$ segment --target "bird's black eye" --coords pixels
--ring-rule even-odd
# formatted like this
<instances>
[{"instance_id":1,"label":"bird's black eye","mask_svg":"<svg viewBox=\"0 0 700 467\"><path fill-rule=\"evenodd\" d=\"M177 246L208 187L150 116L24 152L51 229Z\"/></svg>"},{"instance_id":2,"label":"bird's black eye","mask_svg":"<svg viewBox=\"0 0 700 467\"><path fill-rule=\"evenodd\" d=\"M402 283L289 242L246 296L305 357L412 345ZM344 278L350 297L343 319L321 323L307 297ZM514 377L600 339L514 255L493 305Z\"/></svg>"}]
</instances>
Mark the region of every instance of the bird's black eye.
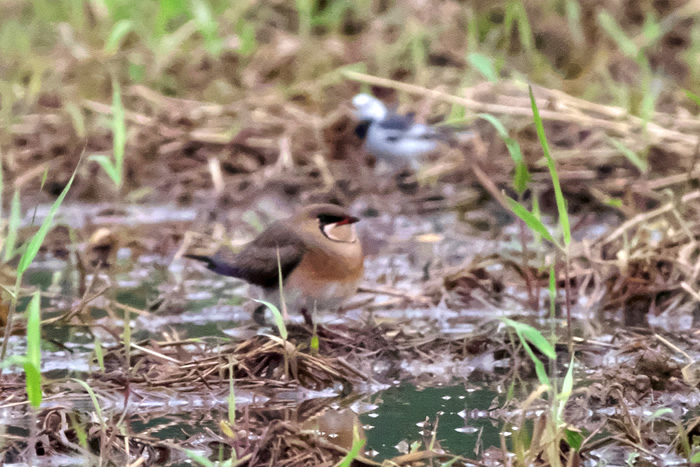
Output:
<instances>
[{"instance_id":1,"label":"bird's black eye","mask_svg":"<svg viewBox=\"0 0 700 467\"><path fill-rule=\"evenodd\" d=\"M347 217L325 214L321 214L317 216L322 227L323 226L343 221Z\"/></svg>"}]
</instances>

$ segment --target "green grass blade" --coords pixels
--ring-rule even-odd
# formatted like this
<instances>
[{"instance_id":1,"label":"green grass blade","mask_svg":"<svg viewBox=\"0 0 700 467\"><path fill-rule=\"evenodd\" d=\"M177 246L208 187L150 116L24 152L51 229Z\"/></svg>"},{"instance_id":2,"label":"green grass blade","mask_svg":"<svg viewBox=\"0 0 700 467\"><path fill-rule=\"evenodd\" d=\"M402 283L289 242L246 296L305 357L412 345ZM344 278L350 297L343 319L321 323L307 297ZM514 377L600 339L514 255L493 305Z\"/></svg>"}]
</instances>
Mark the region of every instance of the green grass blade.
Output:
<instances>
[{"instance_id":1,"label":"green grass blade","mask_svg":"<svg viewBox=\"0 0 700 467\"><path fill-rule=\"evenodd\" d=\"M571 35L573 38L576 45L580 45L584 43L585 37L582 26L581 13L581 4L576 0L565 0L565 11L567 20L567 24Z\"/></svg>"},{"instance_id":2,"label":"green grass blade","mask_svg":"<svg viewBox=\"0 0 700 467\"><path fill-rule=\"evenodd\" d=\"M531 179L531 176L527 168L527 165L523 162L521 162L516 164L514 177L513 182L515 191L521 195L522 195L527 188ZM516 144L515 140L511 140ZM510 143L506 142L507 146ZM518 150L519 152L519 145Z\"/></svg>"},{"instance_id":3,"label":"green grass blade","mask_svg":"<svg viewBox=\"0 0 700 467\"><path fill-rule=\"evenodd\" d=\"M639 107L639 115L643 121L643 130L646 131L647 125L654 115L656 103L662 88L658 79L652 79L648 66L645 61L645 77L642 86L644 90Z\"/></svg>"},{"instance_id":4,"label":"green grass blade","mask_svg":"<svg viewBox=\"0 0 700 467\"><path fill-rule=\"evenodd\" d=\"M234 370L233 359L229 363L229 383L228 406L228 417L231 427L235 427L236 413L236 401L234 385Z\"/></svg>"},{"instance_id":5,"label":"green grass blade","mask_svg":"<svg viewBox=\"0 0 700 467\"><path fill-rule=\"evenodd\" d=\"M565 429L564 432L567 444L576 451L580 451L582 445L585 438L581 432L569 429Z\"/></svg>"},{"instance_id":6,"label":"green grass blade","mask_svg":"<svg viewBox=\"0 0 700 467\"><path fill-rule=\"evenodd\" d=\"M280 334L280 337L286 341L288 337L288 334L282 313L279 310L275 305L267 301L256 299L252 299L256 302L264 305L270 309L273 314L275 322Z\"/></svg>"},{"instance_id":7,"label":"green grass blade","mask_svg":"<svg viewBox=\"0 0 700 467\"><path fill-rule=\"evenodd\" d=\"M655 45L660 38L667 32L666 28L663 28L656 15L652 11L645 16L642 28L642 34L645 39L645 47L649 47Z\"/></svg>"},{"instance_id":8,"label":"green grass blade","mask_svg":"<svg viewBox=\"0 0 700 467\"><path fill-rule=\"evenodd\" d=\"M75 178L80 161L79 162L71 177L61 193L53 204L47 216L42 223L39 229L30 240L26 249L20 259L17 269L17 273L21 276L26 270L34 259L40 248L48 232L52 225L53 219L56 213L66 196Z\"/></svg>"},{"instance_id":9,"label":"green grass blade","mask_svg":"<svg viewBox=\"0 0 700 467\"><path fill-rule=\"evenodd\" d=\"M116 186L120 186L120 175L117 168L109 157L105 155L90 155L89 160L97 162L103 169L107 174Z\"/></svg>"},{"instance_id":10,"label":"green grass blade","mask_svg":"<svg viewBox=\"0 0 700 467\"><path fill-rule=\"evenodd\" d=\"M521 331L522 335L541 352L551 359L556 359L556 353L552 345L536 328L531 328L527 330Z\"/></svg>"},{"instance_id":11,"label":"green grass blade","mask_svg":"<svg viewBox=\"0 0 700 467\"><path fill-rule=\"evenodd\" d=\"M41 339L40 294L38 290L33 295L27 307L27 353L24 365L28 398L32 407L39 408L42 399L40 367L41 369Z\"/></svg>"},{"instance_id":12,"label":"green grass blade","mask_svg":"<svg viewBox=\"0 0 700 467\"><path fill-rule=\"evenodd\" d=\"M457 462L461 460L459 457L454 457L454 458L444 463L442 463L441 462L440 467L450 467L454 465Z\"/></svg>"},{"instance_id":13,"label":"green grass blade","mask_svg":"<svg viewBox=\"0 0 700 467\"><path fill-rule=\"evenodd\" d=\"M492 59L485 55L478 53L468 53L467 59L471 65L485 77L489 81L493 83L498 82L499 78Z\"/></svg>"},{"instance_id":14,"label":"green grass blade","mask_svg":"<svg viewBox=\"0 0 700 467\"><path fill-rule=\"evenodd\" d=\"M359 456L361 451L365 444L366 440L360 438L359 435L357 425L353 425L353 442L350 450L337 465L340 467L350 467L355 459Z\"/></svg>"},{"instance_id":15,"label":"green grass blade","mask_svg":"<svg viewBox=\"0 0 700 467\"><path fill-rule=\"evenodd\" d=\"M102 412L100 404L94 391L86 382L79 379L73 378L73 380L80 384L86 391L89 395L94 406L96 415L101 425L103 432L105 433L107 432L107 428Z\"/></svg>"},{"instance_id":16,"label":"green grass blade","mask_svg":"<svg viewBox=\"0 0 700 467\"><path fill-rule=\"evenodd\" d=\"M514 0L511 2L517 6L517 17L519 37L522 45L529 54L534 50L533 43L533 37L532 30L523 1L518 0Z\"/></svg>"},{"instance_id":17,"label":"green grass blade","mask_svg":"<svg viewBox=\"0 0 700 467\"><path fill-rule=\"evenodd\" d=\"M256 30L254 25L249 22L241 20L241 24L237 29L237 34L239 38L239 46L237 50L238 54L244 57L249 56L254 53L257 48Z\"/></svg>"},{"instance_id":18,"label":"green grass blade","mask_svg":"<svg viewBox=\"0 0 700 467\"><path fill-rule=\"evenodd\" d=\"M204 467L215 467L216 464L205 457L199 454L194 451L187 449L185 449L185 454L186 452L187 457L193 461L198 463Z\"/></svg>"},{"instance_id":19,"label":"green grass blade","mask_svg":"<svg viewBox=\"0 0 700 467\"><path fill-rule=\"evenodd\" d=\"M696 105L700 106L700 96L688 90L684 90L685 93L687 97L691 99Z\"/></svg>"},{"instance_id":20,"label":"green grass blade","mask_svg":"<svg viewBox=\"0 0 700 467\"><path fill-rule=\"evenodd\" d=\"M564 406L573 392L574 374L573 376L574 368L574 356L572 355L568 369L562 384L562 387L558 397L562 402L561 406L562 410Z\"/></svg>"},{"instance_id":21,"label":"green grass blade","mask_svg":"<svg viewBox=\"0 0 700 467\"><path fill-rule=\"evenodd\" d=\"M503 28L509 37L515 32L518 32L520 43L524 50L529 54L533 52L532 42L533 42L531 29L526 10L522 4L521 0L510 0L505 6L505 15L503 23ZM518 27L517 30L513 30L516 23Z\"/></svg>"},{"instance_id":22,"label":"green grass blade","mask_svg":"<svg viewBox=\"0 0 700 467\"><path fill-rule=\"evenodd\" d=\"M599 12L597 19L599 24L602 28L617 44L624 55L637 61L640 52L639 47L626 34L622 28L611 14L604 10Z\"/></svg>"},{"instance_id":23,"label":"green grass blade","mask_svg":"<svg viewBox=\"0 0 700 467\"><path fill-rule=\"evenodd\" d=\"M40 190L38 191L43 191L48 175L48 165L45 169L41 179Z\"/></svg>"},{"instance_id":24,"label":"green grass blade","mask_svg":"<svg viewBox=\"0 0 700 467\"><path fill-rule=\"evenodd\" d=\"M535 328L527 324L514 321L508 318L501 318L504 323L512 328L522 337L532 344L542 353L550 359L556 359L556 353L551 343Z\"/></svg>"},{"instance_id":25,"label":"green grass blade","mask_svg":"<svg viewBox=\"0 0 700 467\"><path fill-rule=\"evenodd\" d=\"M665 407L657 410L652 414L649 416L648 420L651 421L661 417L668 414L673 414L673 410L671 408Z\"/></svg>"},{"instance_id":26,"label":"green grass blade","mask_svg":"<svg viewBox=\"0 0 700 467\"><path fill-rule=\"evenodd\" d=\"M119 49L123 40L126 36L133 28L133 21L125 19L121 19L115 23L108 37L103 50L108 54L116 53Z\"/></svg>"},{"instance_id":27,"label":"green grass blade","mask_svg":"<svg viewBox=\"0 0 700 467\"><path fill-rule=\"evenodd\" d=\"M64 105L64 109L66 113L70 116L71 121L76 134L79 140L85 140L87 133L85 119L82 110L80 106L73 102L66 102Z\"/></svg>"},{"instance_id":28,"label":"green grass blade","mask_svg":"<svg viewBox=\"0 0 700 467\"><path fill-rule=\"evenodd\" d=\"M36 291L33 295L27 307L27 359L38 368L40 368L41 356L41 349L40 345L41 335L40 326L41 328L40 305L40 292Z\"/></svg>"},{"instance_id":29,"label":"green grass blade","mask_svg":"<svg viewBox=\"0 0 700 467\"><path fill-rule=\"evenodd\" d=\"M464 106L456 103L451 105L450 111L446 119L445 124L448 124L452 122L464 122L466 119L466 110Z\"/></svg>"},{"instance_id":30,"label":"green grass blade","mask_svg":"<svg viewBox=\"0 0 700 467\"><path fill-rule=\"evenodd\" d=\"M204 40L204 46L208 53L216 57L221 53L223 46L223 42L218 35L219 26L210 7L209 3L203 0L190 0L191 12L194 20L197 25L198 29Z\"/></svg>"},{"instance_id":31,"label":"green grass blade","mask_svg":"<svg viewBox=\"0 0 700 467\"><path fill-rule=\"evenodd\" d=\"M94 340L94 349L95 357L98 363L101 372L104 373L105 371L104 359L104 355L101 340L96 336Z\"/></svg>"},{"instance_id":32,"label":"green grass blade","mask_svg":"<svg viewBox=\"0 0 700 467\"><path fill-rule=\"evenodd\" d=\"M76 416L73 412L68 412L70 426L74 431L78 439L78 443L82 448L87 449L88 443L88 436L82 424L78 420Z\"/></svg>"},{"instance_id":33,"label":"green grass blade","mask_svg":"<svg viewBox=\"0 0 700 467\"><path fill-rule=\"evenodd\" d=\"M27 396L31 406L37 410L40 406L42 398L41 385L41 377L40 370L33 364L26 359L23 366L25 372Z\"/></svg>"},{"instance_id":34,"label":"green grass blade","mask_svg":"<svg viewBox=\"0 0 700 467\"><path fill-rule=\"evenodd\" d=\"M554 160L551 155L545 133L542 120L533 94L532 86L528 86L533 115L539 139L547 162L555 193L555 197L559 215L559 222L563 233L565 246L569 245L571 241L571 237L570 226L566 203L564 198Z\"/></svg>"},{"instance_id":35,"label":"green grass blade","mask_svg":"<svg viewBox=\"0 0 700 467\"><path fill-rule=\"evenodd\" d=\"M608 138L609 142L619 151L636 167L643 173L647 173L648 166L647 162L639 157L637 154L621 142L612 138Z\"/></svg>"},{"instance_id":36,"label":"green grass blade","mask_svg":"<svg viewBox=\"0 0 700 467\"><path fill-rule=\"evenodd\" d=\"M307 38L311 32L313 22L314 0L296 0L295 3L297 12L299 27L299 35L303 38Z\"/></svg>"},{"instance_id":37,"label":"green grass blade","mask_svg":"<svg viewBox=\"0 0 700 467\"><path fill-rule=\"evenodd\" d=\"M522 194L529 184L531 177L526 164L522 155L521 149L517 141L509 136L509 134L502 122L492 115L485 113L481 113L477 116L489 122L497 131L497 132L506 145L509 153L516 165L513 183L517 193Z\"/></svg>"},{"instance_id":38,"label":"green grass blade","mask_svg":"<svg viewBox=\"0 0 700 467\"><path fill-rule=\"evenodd\" d=\"M158 2L159 6L157 17L157 22L159 29L159 33L164 30L167 25L167 23L178 16L186 14L187 11L186 0L161 0Z\"/></svg>"},{"instance_id":39,"label":"green grass blade","mask_svg":"<svg viewBox=\"0 0 700 467\"><path fill-rule=\"evenodd\" d=\"M547 386L551 387L551 384L546 372L545 367L541 360L536 356L528 343L528 339L523 335L519 332L517 332L518 336L521 341L526 352L531 360L534 364L537 377L540 383Z\"/></svg>"},{"instance_id":40,"label":"green grass blade","mask_svg":"<svg viewBox=\"0 0 700 467\"><path fill-rule=\"evenodd\" d=\"M320 350L320 343L318 335L315 331L311 337L310 346L311 354L314 355L318 355Z\"/></svg>"},{"instance_id":41,"label":"green grass blade","mask_svg":"<svg viewBox=\"0 0 700 467\"><path fill-rule=\"evenodd\" d=\"M558 242L554 239L548 230L540 220L517 201L507 196L506 195L506 200L509 206L514 213L527 224L529 228L556 246L561 249L561 247Z\"/></svg>"}]
</instances>

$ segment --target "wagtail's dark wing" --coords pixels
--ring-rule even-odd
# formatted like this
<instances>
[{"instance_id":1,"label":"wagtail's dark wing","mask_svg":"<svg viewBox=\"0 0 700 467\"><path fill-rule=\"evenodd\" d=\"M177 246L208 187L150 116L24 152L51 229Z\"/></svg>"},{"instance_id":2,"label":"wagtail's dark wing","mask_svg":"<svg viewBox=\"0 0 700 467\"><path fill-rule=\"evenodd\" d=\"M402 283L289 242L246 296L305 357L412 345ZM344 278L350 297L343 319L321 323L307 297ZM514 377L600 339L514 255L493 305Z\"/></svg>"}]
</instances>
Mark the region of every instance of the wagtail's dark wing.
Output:
<instances>
[{"instance_id":1,"label":"wagtail's dark wing","mask_svg":"<svg viewBox=\"0 0 700 467\"><path fill-rule=\"evenodd\" d=\"M378 120L364 119L359 122L355 129L355 134L361 139L365 139L367 135L370 125L376 125L379 129L383 137L394 140L398 139L405 133L410 130L414 120L414 114L401 115L393 112L388 112L384 119Z\"/></svg>"},{"instance_id":2,"label":"wagtail's dark wing","mask_svg":"<svg viewBox=\"0 0 700 467\"><path fill-rule=\"evenodd\" d=\"M405 115L395 114L390 114L383 120L377 123L378 129L380 130L378 134L389 142L396 142L402 140L417 140L421 139L432 140L442 139L446 140L449 133L437 129L432 126L415 122L415 113L412 112Z\"/></svg>"},{"instance_id":3,"label":"wagtail's dark wing","mask_svg":"<svg viewBox=\"0 0 700 467\"><path fill-rule=\"evenodd\" d=\"M413 126L414 122L415 114L411 113L404 115L393 113L389 113L385 118L377 123L380 128L384 130L400 132L406 132Z\"/></svg>"},{"instance_id":4,"label":"wagtail's dark wing","mask_svg":"<svg viewBox=\"0 0 700 467\"><path fill-rule=\"evenodd\" d=\"M373 121L371 120L361 120L356 126L354 131L356 136L360 139L363 140L366 138L369 128L373 123Z\"/></svg>"},{"instance_id":5,"label":"wagtail's dark wing","mask_svg":"<svg viewBox=\"0 0 700 467\"><path fill-rule=\"evenodd\" d=\"M187 255L187 257L203 261L209 269L219 274L240 278L252 284L267 288L277 286L279 280L278 267L281 267L283 279L287 277L301 261L305 252L305 246L299 237L290 226L280 221L274 223L241 251L236 254L230 248L222 247L214 254L210 256Z\"/></svg>"}]
</instances>

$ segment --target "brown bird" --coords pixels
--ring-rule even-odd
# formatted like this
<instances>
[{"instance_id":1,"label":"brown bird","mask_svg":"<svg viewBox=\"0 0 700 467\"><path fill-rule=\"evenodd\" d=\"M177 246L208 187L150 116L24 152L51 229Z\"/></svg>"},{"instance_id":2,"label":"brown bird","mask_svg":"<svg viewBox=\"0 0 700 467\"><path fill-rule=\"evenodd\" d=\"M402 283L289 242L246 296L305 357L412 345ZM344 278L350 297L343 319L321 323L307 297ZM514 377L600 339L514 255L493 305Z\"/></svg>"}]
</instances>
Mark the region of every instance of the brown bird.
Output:
<instances>
[{"instance_id":1,"label":"brown bird","mask_svg":"<svg viewBox=\"0 0 700 467\"><path fill-rule=\"evenodd\" d=\"M308 312L317 309L330 309L339 307L344 301L355 293L364 273L364 257L354 224L360 220L350 215L341 207L329 204L314 204L306 207L290 218L275 222L237 254L225 246L210 256L188 254L184 256L204 262L209 269L219 274L235 277L261 288L265 299L279 307L281 303L279 292L279 270L281 269L285 304L288 308L300 310L308 322Z\"/></svg>"}]
</instances>

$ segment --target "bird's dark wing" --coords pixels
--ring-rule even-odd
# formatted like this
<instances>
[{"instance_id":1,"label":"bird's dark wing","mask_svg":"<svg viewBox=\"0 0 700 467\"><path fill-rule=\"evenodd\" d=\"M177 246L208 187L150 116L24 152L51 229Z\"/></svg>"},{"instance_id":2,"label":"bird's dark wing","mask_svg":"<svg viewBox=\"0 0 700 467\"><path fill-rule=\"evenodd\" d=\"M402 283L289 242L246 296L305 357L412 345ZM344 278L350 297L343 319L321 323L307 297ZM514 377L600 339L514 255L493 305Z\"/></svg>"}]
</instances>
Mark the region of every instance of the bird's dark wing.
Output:
<instances>
[{"instance_id":1,"label":"bird's dark wing","mask_svg":"<svg viewBox=\"0 0 700 467\"><path fill-rule=\"evenodd\" d=\"M363 141L366 137L370 126L374 122L371 120L363 120L359 122L354 131L356 136Z\"/></svg>"},{"instance_id":2,"label":"bird's dark wing","mask_svg":"<svg viewBox=\"0 0 700 467\"><path fill-rule=\"evenodd\" d=\"M385 130L389 130L406 131L410 129L414 122L414 114L410 113L406 115L402 115L390 113L382 120L376 123L380 126L379 127Z\"/></svg>"},{"instance_id":3,"label":"bird's dark wing","mask_svg":"<svg viewBox=\"0 0 700 467\"><path fill-rule=\"evenodd\" d=\"M306 250L303 243L295 232L287 224L280 222L275 222L258 237L237 254L227 247L223 247L211 256L186 255L188 257L203 261L211 271L221 274L239 278L255 285L267 288L274 287L278 284L279 279L278 268L278 251L283 280L287 277L301 261Z\"/></svg>"}]
</instances>

